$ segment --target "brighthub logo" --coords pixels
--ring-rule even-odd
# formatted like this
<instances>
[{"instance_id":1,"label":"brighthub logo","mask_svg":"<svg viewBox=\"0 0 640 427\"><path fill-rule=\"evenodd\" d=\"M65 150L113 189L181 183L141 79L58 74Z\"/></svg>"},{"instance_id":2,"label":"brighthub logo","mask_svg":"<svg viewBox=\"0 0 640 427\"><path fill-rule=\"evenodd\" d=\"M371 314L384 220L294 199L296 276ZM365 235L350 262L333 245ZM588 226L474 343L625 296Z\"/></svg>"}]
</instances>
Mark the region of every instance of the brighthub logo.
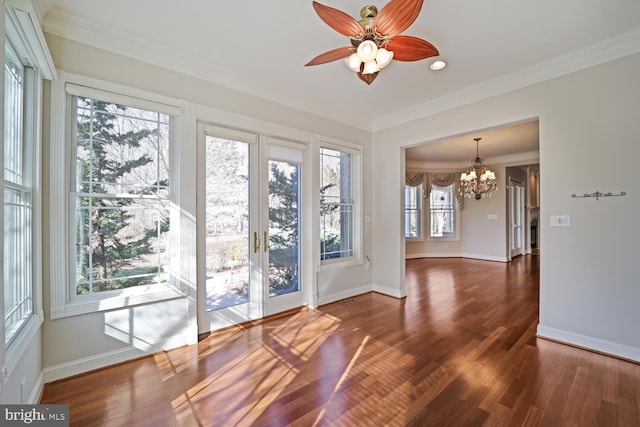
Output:
<instances>
[{"instance_id":1,"label":"brighthub logo","mask_svg":"<svg viewBox=\"0 0 640 427\"><path fill-rule=\"evenodd\" d=\"M0 405L0 413L5 416L3 421L0 416L0 424L3 426L37 425L50 427L57 426L69 426L69 420L68 415L69 409L68 405Z\"/></svg>"}]
</instances>

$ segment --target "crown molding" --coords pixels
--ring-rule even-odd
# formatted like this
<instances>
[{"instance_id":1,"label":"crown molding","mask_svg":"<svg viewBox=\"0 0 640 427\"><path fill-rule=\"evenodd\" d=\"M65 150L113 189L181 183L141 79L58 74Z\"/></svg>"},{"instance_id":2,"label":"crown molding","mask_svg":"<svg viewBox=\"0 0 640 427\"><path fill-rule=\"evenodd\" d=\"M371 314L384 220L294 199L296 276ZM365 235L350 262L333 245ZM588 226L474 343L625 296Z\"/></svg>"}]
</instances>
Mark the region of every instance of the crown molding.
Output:
<instances>
[{"instance_id":1,"label":"crown molding","mask_svg":"<svg viewBox=\"0 0 640 427\"><path fill-rule=\"evenodd\" d=\"M48 13L43 25L43 32L80 43L115 54L136 59L165 69L173 71L217 85L288 107L370 132L372 124L370 119L360 118L348 123L338 113L323 115L287 101L274 101L265 90L266 86L260 83L254 76L205 61L200 58L149 40L141 36L129 32L115 31L110 26L95 24L76 16L64 13L58 9L54 9ZM287 96L288 101L292 101L299 97L297 93L286 94L280 91L280 96Z\"/></svg>"},{"instance_id":2,"label":"crown molding","mask_svg":"<svg viewBox=\"0 0 640 427\"><path fill-rule=\"evenodd\" d=\"M630 31L592 45L526 68L452 93L409 108L382 117L372 122L363 119L356 123L345 123L351 126L371 132L377 131L396 126L457 107L541 82L640 52L640 27ZM63 13L57 8L49 12L44 22L44 31L48 33L120 55L138 59L156 66L171 70L215 84L260 97L264 90L250 75L210 63L176 49L171 49L164 45L151 42L143 37L129 33L117 32L108 26L95 24L74 16ZM325 118L344 123L343 117L333 117L329 115ZM312 114L319 115L293 105L288 106Z\"/></svg>"},{"instance_id":3,"label":"crown molding","mask_svg":"<svg viewBox=\"0 0 640 427\"><path fill-rule=\"evenodd\" d=\"M503 76L448 94L418 105L377 119L372 129L373 132L396 126L471 103L575 72L640 52L640 27L630 31L572 52Z\"/></svg>"}]
</instances>

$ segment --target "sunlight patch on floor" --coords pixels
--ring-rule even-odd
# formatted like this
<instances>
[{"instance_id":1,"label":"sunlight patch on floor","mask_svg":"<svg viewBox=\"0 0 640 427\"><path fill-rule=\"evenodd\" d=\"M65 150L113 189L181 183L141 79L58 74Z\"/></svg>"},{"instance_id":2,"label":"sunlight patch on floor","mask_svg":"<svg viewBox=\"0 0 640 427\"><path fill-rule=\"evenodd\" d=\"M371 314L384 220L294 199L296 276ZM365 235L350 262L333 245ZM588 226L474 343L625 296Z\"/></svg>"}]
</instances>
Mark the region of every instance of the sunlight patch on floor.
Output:
<instances>
[{"instance_id":1,"label":"sunlight patch on floor","mask_svg":"<svg viewBox=\"0 0 640 427\"><path fill-rule=\"evenodd\" d=\"M297 365L308 360L333 332L339 327L340 321L335 317L316 311L305 311L293 315L272 331L265 342L245 351L214 371L204 379L181 394L171 402L179 424L184 425L206 425L217 419L223 419L230 425L250 425L256 421L269 406L277 400L285 389L298 375ZM157 362L168 374L176 370L167 355L165 360L158 358ZM214 353L216 349L223 351L225 347L221 345L214 345L211 349L207 349L199 357ZM232 335L223 341L230 343ZM207 419L202 419L202 414L206 414ZM167 373L163 378L171 378Z\"/></svg>"},{"instance_id":2,"label":"sunlight patch on floor","mask_svg":"<svg viewBox=\"0 0 640 427\"><path fill-rule=\"evenodd\" d=\"M288 348L292 354L298 357L303 361L308 361L309 358L340 325L340 320L330 315L317 311L310 312L301 312L292 316L285 322L273 331L269 336L284 347Z\"/></svg>"},{"instance_id":3,"label":"sunlight patch on floor","mask_svg":"<svg viewBox=\"0 0 640 427\"><path fill-rule=\"evenodd\" d=\"M218 418L227 420L232 426L240 422L248 424L257 419L264 409L276 399L284 388L294 379L298 372L294 367L277 357L264 346L259 348L231 361L173 400L172 405L177 419L181 425L189 425L193 423L205 425ZM208 419L200 419L196 414L206 414Z\"/></svg>"},{"instance_id":4,"label":"sunlight patch on floor","mask_svg":"<svg viewBox=\"0 0 640 427\"><path fill-rule=\"evenodd\" d=\"M208 348L204 348L203 344L182 347L168 351L159 352L153 355L154 361L164 383L173 377L188 369L201 360L214 353L243 335L246 331L238 326L237 330L225 332L225 338L217 340L215 344Z\"/></svg>"}]
</instances>

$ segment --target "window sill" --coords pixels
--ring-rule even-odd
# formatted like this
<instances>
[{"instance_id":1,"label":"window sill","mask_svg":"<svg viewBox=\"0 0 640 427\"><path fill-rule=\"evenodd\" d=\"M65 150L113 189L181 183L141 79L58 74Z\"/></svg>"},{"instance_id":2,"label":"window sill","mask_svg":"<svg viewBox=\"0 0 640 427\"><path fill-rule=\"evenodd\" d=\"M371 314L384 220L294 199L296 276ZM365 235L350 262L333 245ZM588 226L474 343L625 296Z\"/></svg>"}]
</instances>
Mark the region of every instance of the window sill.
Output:
<instances>
[{"instance_id":1,"label":"window sill","mask_svg":"<svg viewBox=\"0 0 640 427\"><path fill-rule=\"evenodd\" d=\"M349 257L349 258L329 260L325 261L321 261L321 263L318 268L318 272L333 270L349 267L353 266L362 265L363 263L362 259L355 257Z\"/></svg>"},{"instance_id":2,"label":"window sill","mask_svg":"<svg viewBox=\"0 0 640 427\"><path fill-rule=\"evenodd\" d=\"M436 242L443 241L441 242L448 241L460 241L460 240L459 236L444 236L442 237L428 237L428 241L435 242Z\"/></svg>"},{"instance_id":3,"label":"window sill","mask_svg":"<svg viewBox=\"0 0 640 427\"><path fill-rule=\"evenodd\" d=\"M52 307L51 314L51 319L57 319L82 314L119 309L144 304L159 302L177 298L185 297L186 293L174 286L166 284L160 284L144 287L147 289L129 289L112 296L102 295L92 296L81 296L66 304L56 307Z\"/></svg>"},{"instance_id":4,"label":"window sill","mask_svg":"<svg viewBox=\"0 0 640 427\"><path fill-rule=\"evenodd\" d=\"M408 243L415 242L421 242L425 241L424 237L420 236L421 237L405 237L405 241Z\"/></svg>"}]
</instances>

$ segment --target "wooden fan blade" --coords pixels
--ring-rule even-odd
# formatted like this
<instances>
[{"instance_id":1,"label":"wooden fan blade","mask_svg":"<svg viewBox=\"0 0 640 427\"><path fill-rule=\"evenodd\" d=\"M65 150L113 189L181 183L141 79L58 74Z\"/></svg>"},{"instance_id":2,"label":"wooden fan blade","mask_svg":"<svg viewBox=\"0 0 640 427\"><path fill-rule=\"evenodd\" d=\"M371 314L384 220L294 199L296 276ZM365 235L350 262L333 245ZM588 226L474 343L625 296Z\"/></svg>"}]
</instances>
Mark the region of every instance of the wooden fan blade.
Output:
<instances>
[{"instance_id":1,"label":"wooden fan blade","mask_svg":"<svg viewBox=\"0 0 640 427\"><path fill-rule=\"evenodd\" d=\"M313 6L317 14L324 22L336 31L345 36L352 38L364 37L364 29L354 18L339 10L321 4L313 0Z\"/></svg>"},{"instance_id":2,"label":"wooden fan blade","mask_svg":"<svg viewBox=\"0 0 640 427\"><path fill-rule=\"evenodd\" d=\"M393 0L386 4L374 19L372 26L375 32L389 39L398 35L408 28L416 19L422 7L423 0Z\"/></svg>"},{"instance_id":3,"label":"wooden fan blade","mask_svg":"<svg viewBox=\"0 0 640 427\"><path fill-rule=\"evenodd\" d=\"M358 72L357 75L359 79L360 79L369 85L375 80L379 73L380 72L376 72L371 74L362 74L362 72Z\"/></svg>"},{"instance_id":4,"label":"wooden fan blade","mask_svg":"<svg viewBox=\"0 0 640 427\"><path fill-rule=\"evenodd\" d=\"M397 36L388 43L386 48L394 53L393 60L410 62L408 61L415 61L439 55L438 50L430 43L425 40L416 37L408 36Z\"/></svg>"},{"instance_id":5,"label":"wooden fan blade","mask_svg":"<svg viewBox=\"0 0 640 427\"><path fill-rule=\"evenodd\" d=\"M310 66L322 64L334 61L345 58L349 56L356 51L356 47L341 47L321 54L317 56L306 64L304 66Z\"/></svg>"}]
</instances>

